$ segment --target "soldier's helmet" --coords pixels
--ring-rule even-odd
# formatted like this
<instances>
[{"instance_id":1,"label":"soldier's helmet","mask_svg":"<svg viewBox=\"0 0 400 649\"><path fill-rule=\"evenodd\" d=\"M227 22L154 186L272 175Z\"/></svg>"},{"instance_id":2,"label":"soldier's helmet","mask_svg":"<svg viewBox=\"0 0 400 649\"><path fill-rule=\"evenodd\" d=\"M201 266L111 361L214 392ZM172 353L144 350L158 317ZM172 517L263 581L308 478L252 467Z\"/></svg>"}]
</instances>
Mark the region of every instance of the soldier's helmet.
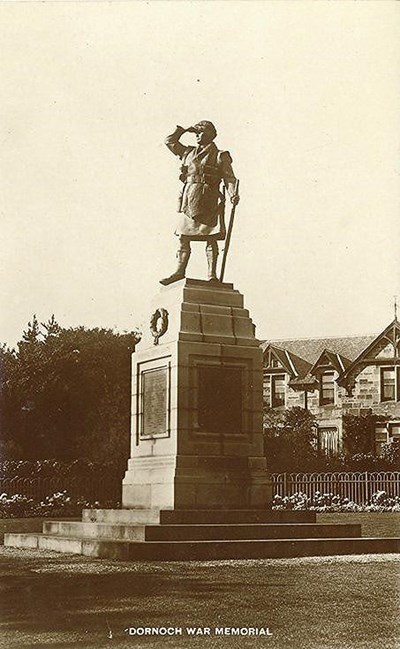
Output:
<instances>
[{"instance_id":1,"label":"soldier's helmet","mask_svg":"<svg viewBox=\"0 0 400 649\"><path fill-rule=\"evenodd\" d=\"M194 128L199 131L206 131L208 132L211 139L212 141L217 136L217 132L215 127L212 122L205 120L203 120L194 125Z\"/></svg>"}]
</instances>

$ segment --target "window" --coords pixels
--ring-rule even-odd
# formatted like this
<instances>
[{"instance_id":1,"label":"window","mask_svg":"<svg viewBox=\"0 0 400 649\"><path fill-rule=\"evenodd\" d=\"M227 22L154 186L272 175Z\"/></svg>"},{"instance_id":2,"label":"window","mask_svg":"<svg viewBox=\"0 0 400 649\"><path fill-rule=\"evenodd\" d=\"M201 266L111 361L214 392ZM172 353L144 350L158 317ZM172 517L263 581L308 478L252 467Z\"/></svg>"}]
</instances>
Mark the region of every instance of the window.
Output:
<instances>
[{"instance_id":1,"label":"window","mask_svg":"<svg viewBox=\"0 0 400 649\"><path fill-rule=\"evenodd\" d=\"M270 407L271 403L271 375L269 374L264 374L263 385L263 397L266 405Z\"/></svg>"},{"instance_id":2,"label":"window","mask_svg":"<svg viewBox=\"0 0 400 649\"><path fill-rule=\"evenodd\" d=\"M375 429L375 451L377 455L382 455L382 446L385 444L395 440L400 440L400 422L390 422L379 424Z\"/></svg>"},{"instance_id":3,"label":"window","mask_svg":"<svg viewBox=\"0 0 400 649\"><path fill-rule=\"evenodd\" d=\"M389 425L390 437L394 440L400 440L400 423L394 423Z\"/></svg>"},{"instance_id":4,"label":"window","mask_svg":"<svg viewBox=\"0 0 400 649\"><path fill-rule=\"evenodd\" d=\"M382 446L388 442L388 430L386 425L380 425L375 428L375 451L376 455L382 455Z\"/></svg>"},{"instance_id":5,"label":"window","mask_svg":"<svg viewBox=\"0 0 400 649\"><path fill-rule=\"evenodd\" d=\"M286 398L286 379L284 374L264 374L264 397L266 405L273 408L276 407L285 406Z\"/></svg>"},{"instance_id":6,"label":"window","mask_svg":"<svg viewBox=\"0 0 400 649\"><path fill-rule=\"evenodd\" d=\"M271 406L274 407L285 406L285 392L286 384L284 375L272 375L271 380Z\"/></svg>"},{"instance_id":7,"label":"window","mask_svg":"<svg viewBox=\"0 0 400 649\"><path fill-rule=\"evenodd\" d=\"M327 405L335 403L335 393L334 372L326 372L321 375L320 382L320 405Z\"/></svg>"},{"instance_id":8,"label":"window","mask_svg":"<svg viewBox=\"0 0 400 649\"><path fill-rule=\"evenodd\" d=\"M381 402L390 401L400 401L400 368L390 367L392 368L381 368Z\"/></svg>"},{"instance_id":9,"label":"window","mask_svg":"<svg viewBox=\"0 0 400 649\"><path fill-rule=\"evenodd\" d=\"M333 455L339 453L339 440L338 431L336 427L328 427L324 428L319 428L318 432L319 434L319 447L321 451L327 455Z\"/></svg>"}]
</instances>

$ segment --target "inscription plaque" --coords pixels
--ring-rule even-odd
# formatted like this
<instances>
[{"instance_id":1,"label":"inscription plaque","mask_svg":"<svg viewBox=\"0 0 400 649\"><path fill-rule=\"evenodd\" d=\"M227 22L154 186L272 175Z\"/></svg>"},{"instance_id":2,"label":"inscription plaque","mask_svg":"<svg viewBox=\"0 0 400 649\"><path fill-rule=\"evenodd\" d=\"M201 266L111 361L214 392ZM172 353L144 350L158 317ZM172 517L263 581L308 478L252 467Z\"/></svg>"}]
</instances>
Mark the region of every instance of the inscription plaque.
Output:
<instances>
[{"instance_id":1,"label":"inscription plaque","mask_svg":"<svg viewBox=\"0 0 400 649\"><path fill-rule=\"evenodd\" d=\"M142 399L143 411L141 435L143 437L163 435L168 434L168 367L164 367L151 370L149 370L142 373Z\"/></svg>"},{"instance_id":2,"label":"inscription plaque","mask_svg":"<svg viewBox=\"0 0 400 649\"><path fill-rule=\"evenodd\" d=\"M200 429L207 431L229 433L240 433L242 428L242 404L243 400L242 389L242 368L202 366L198 368L198 421Z\"/></svg>"}]
</instances>

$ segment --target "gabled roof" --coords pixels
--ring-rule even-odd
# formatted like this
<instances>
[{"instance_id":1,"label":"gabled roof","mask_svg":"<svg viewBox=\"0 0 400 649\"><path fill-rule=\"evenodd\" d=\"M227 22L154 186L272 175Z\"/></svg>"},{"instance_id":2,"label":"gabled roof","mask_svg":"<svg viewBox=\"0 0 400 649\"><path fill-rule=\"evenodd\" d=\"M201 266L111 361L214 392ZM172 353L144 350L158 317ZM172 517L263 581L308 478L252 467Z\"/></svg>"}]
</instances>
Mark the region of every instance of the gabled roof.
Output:
<instances>
[{"instance_id":1,"label":"gabled roof","mask_svg":"<svg viewBox=\"0 0 400 649\"><path fill-rule=\"evenodd\" d=\"M351 366L351 360L346 358L341 354L337 352L336 353L326 348L320 355L310 370L310 374L314 375L317 371L318 367L323 366L328 364L336 369L339 374L345 371L347 367Z\"/></svg>"},{"instance_id":2,"label":"gabled roof","mask_svg":"<svg viewBox=\"0 0 400 649\"><path fill-rule=\"evenodd\" d=\"M285 368L291 373L291 369L286 355L284 350L280 348L275 348L272 345L271 348L273 354L279 361L281 365Z\"/></svg>"},{"instance_id":3,"label":"gabled roof","mask_svg":"<svg viewBox=\"0 0 400 649\"><path fill-rule=\"evenodd\" d=\"M292 352L287 350L288 355L289 354L293 364L295 366L298 377L303 377L308 374L311 367L310 363L299 356Z\"/></svg>"},{"instance_id":4,"label":"gabled roof","mask_svg":"<svg viewBox=\"0 0 400 649\"><path fill-rule=\"evenodd\" d=\"M266 352L270 348L275 357L279 360L282 366L291 374L293 378L307 374L311 366L308 362L289 351L271 344L262 351Z\"/></svg>"},{"instance_id":5,"label":"gabled roof","mask_svg":"<svg viewBox=\"0 0 400 649\"><path fill-rule=\"evenodd\" d=\"M280 359L290 359L292 365L296 369L297 377L292 370L288 371L292 376L291 385L303 386L315 383L315 374L319 364L329 364L336 368L339 374L338 380L339 384L349 383L347 377L355 375L359 372L363 362L368 363L367 359L370 359L370 354L383 345L393 340L398 347L400 335L400 324L396 318L380 334L357 336L308 339L281 339L261 342L261 347L264 352L271 348ZM282 364L288 368L288 362Z\"/></svg>"},{"instance_id":6,"label":"gabled roof","mask_svg":"<svg viewBox=\"0 0 400 649\"><path fill-rule=\"evenodd\" d=\"M353 361L340 378L341 383L345 382L348 376L353 373L357 373L356 367L365 360L369 358L370 353L374 352L375 348L379 349L379 345L382 346L390 342L397 346L400 336L400 324L396 317L380 334L374 337L371 341L359 354Z\"/></svg>"},{"instance_id":7,"label":"gabled roof","mask_svg":"<svg viewBox=\"0 0 400 649\"><path fill-rule=\"evenodd\" d=\"M377 337L376 335L371 335L344 337L293 339L284 339L265 341L261 342L261 348L265 351L270 344L275 348L283 349L288 351L302 360L308 363L310 367L314 365L324 350L328 350L333 353L339 353L341 357L353 362Z\"/></svg>"}]
</instances>

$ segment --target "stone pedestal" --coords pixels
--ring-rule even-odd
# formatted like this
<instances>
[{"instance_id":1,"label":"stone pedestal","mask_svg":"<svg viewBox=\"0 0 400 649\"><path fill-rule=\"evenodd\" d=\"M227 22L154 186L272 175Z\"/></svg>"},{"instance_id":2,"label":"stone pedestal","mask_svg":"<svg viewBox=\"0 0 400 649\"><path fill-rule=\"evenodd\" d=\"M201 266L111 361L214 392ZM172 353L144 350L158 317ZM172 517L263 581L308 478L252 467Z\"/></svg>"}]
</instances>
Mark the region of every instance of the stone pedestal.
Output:
<instances>
[{"instance_id":1,"label":"stone pedestal","mask_svg":"<svg viewBox=\"0 0 400 649\"><path fill-rule=\"evenodd\" d=\"M243 296L229 284L213 284L199 280L184 279L160 290L152 304L152 330L147 331L133 356L132 369L132 422L131 455L123 482L123 508L154 509L264 509L271 505L272 493L263 452L262 425L262 355L248 311L243 306Z\"/></svg>"}]
</instances>

